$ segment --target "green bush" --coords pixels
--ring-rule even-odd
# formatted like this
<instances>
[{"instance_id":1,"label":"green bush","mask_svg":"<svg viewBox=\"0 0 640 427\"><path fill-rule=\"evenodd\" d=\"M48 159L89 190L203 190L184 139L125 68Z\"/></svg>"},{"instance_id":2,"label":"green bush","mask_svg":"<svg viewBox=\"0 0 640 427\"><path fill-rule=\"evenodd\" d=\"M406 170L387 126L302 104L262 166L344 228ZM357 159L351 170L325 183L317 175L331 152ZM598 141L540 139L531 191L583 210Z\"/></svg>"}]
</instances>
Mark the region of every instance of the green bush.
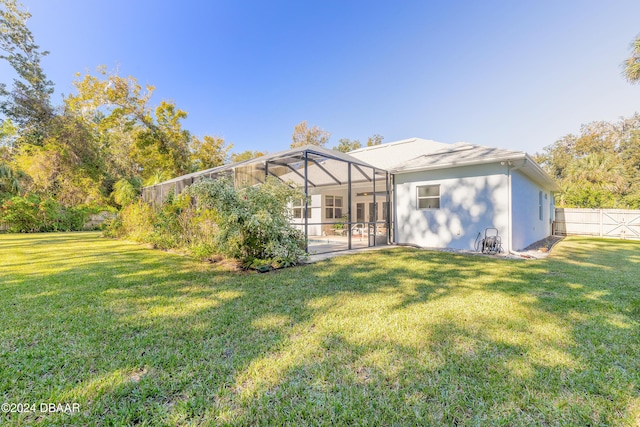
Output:
<instances>
[{"instance_id":1,"label":"green bush","mask_svg":"<svg viewBox=\"0 0 640 427\"><path fill-rule=\"evenodd\" d=\"M136 241L144 242L148 242L148 237L153 231L153 226L155 219L155 209L150 205L140 202L128 205L119 212L115 219L108 224L105 230L105 235L111 237L116 237L121 238L126 237Z\"/></svg>"},{"instance_id":2,"label":"green bush","mask_svg":"<svg viewBox=\"0 0 640 427\"><path fill-rule=\"evenodd\" d=\"M269 264L277 267L295 265L305 257L303 233L290 225L290 202L303 197L300 192L274 178L261 185L237 191L229 180L222 178L217 180L203 180L191 186L180 196L169 196L161 207L139 202L126 206L111 223L105 234L114 237L124 237L149 244L162 249L176 248L185 250L199 258L206 258L218 254L237 259L246 267L252 268Z\"/></svg>"},{"instance_id":3,"label":"green bush","mask_svg":"<svg viewBox=\"0 0 640 427\"><path fill-rule=\"evenodd\" d=\"M270 176L264 184L237 190L229 179L203 180L187 188L187 194L195 196L199 207L212 210L216 213L219 232L216 237L216 245L223 254L238 259L246 266L269 263L279 266L295 265L306 256L303 247L304 235L290 224L290 203L294 200L304 197L299 190L293 188Z\"/></svg>"},{"instance_id":4,"label":"green bush","mask_svg":"<svg viewBox=\"0 0 640 427\"><path fill-rule=\"evenodd\" d=\"M587 208L616 208L616 200L612 193L603 191L601 187L585 181L578 185L565 188L560 197L561 206Z\"/></svg>"},{"instance_id":5,"label":"green bush","mask_svg":"<svg viewBox=\"0 0 640 427\"><path fill-rule=\"evenodd\" d=\"M107 227L105 235L111 237L125 237L135 241L148 243L159 249L184 249L199 258L205 258L216 252L214 237L217 232L217 226L214 221L212 212L205 210L198 210L192 205L190 196L182 195L178 197L168 197L164 204L159 207L139 201L125 207Z\"/></svg>"},{"instance_id":6,"label":"green bush","mask_svg":"<svg viewBox=\"0 0 640 427\"><path fill-rule=\"evenodd\" d=\"M43 198L34 194L22 196L15 196L5 200L0 207L0 221L7 225L9 232L38 232L61 231L77 231L82 230L92 209L85 207L65 207L51 197Z\"/></svg>"},{"instance_id":7,"label":"green bush","mask_svg":"<svg viewBox=\"0 0 640 427\"><path fill-rule=\"evenodd\" d=\"M4 201L0 209L0 218L8 227L8 231L13 232L33 232L38 231L42 224L39 213L39 200L35 200L35 197L26 197L14 196Z\"/></svg>"}]
</instances>

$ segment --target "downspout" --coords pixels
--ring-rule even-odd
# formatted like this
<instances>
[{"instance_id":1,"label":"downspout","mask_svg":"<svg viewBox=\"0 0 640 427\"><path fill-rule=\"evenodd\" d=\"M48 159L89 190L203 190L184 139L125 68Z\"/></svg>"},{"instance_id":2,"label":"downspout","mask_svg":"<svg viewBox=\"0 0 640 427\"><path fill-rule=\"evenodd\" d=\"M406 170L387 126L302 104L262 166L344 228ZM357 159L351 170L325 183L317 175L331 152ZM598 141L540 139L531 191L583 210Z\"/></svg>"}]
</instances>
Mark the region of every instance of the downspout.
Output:
<instances>
[{"instance_id":1,"label":"downspout","mask_svg":"<svg viewBox=\"0 0 640 427\"><path fill-rule=\"evenodd\" d=\"M303 207L304 209L304 219L305 241L305 252L308 253L309 251L309 241L308 226L308 222L309 222L307 213L308 207L308 196L309 198L308 189L308 153L309 152L305 151L304 156L304 191L305 199Z\"/></svg>"},{"instance_id":2,"label":"downspout","mask_svg":"<svg viewBox=\"0 0 640 427\"><path fill-rule=\"evenodd\" d=\"M512 176L511 174L512 162L508 160L507 165L508 201L508 233L507 252L512 255L512 236L513 232L512 215L513 215L512 208L513 208L512 203Z\"/></svg>"},{"instance_id":3,"label":"downspout","mask_svg":"<svg viewBox=\"0 0 640 427\"><path fill-rule=\"evenodd\" d=\"M348 218L347 217L348 225L347 229L348 241L348 250L352 250L352 210L351 212L352 204L352 188L351 175L352 163L348 161L348 191L347 200L348 198L347 204L348 208L347 212Z\"/></svg>"},{"instance_id":4,"label":"downspout","mask_svg":"<svg viewBox=\"0 0 640 427\"><path fill-rule=\"evenodd\" d=\"M377 169L373 168L373 206L374 214L373 221L374 219L373 226L373 246L376 247L376 241L377 215L378 213L376 195L376 170ZM367 227L368 241L367 243L368 247L371 246L371 235L369 232L370 226L370 222ZM369 213L370 218L372 213Z\"/></svg>"},{"instance_id":5,"label":"downspout","mask_svg":"<svg viewBox=\"0 0 640 427\"><path fill-rule=\"evenodd\" d=\"M397 244L396 237L396 219L397 203L395 191L395 175L391 173L389 178L390 184L388 200L391 202L388 204L389 212L389 242L392 244Z\"/></svg>"},{"instance_id":6,"label":"downspout","mask_svg":"<svg viewBox=\"0 0 640 427\"><path fill-rule=\"evenodd\" d=\"M391 185L391 181L393 176L386 172L385 181L386 188L387 216L387 245L392 243L393 230L392 229L392 216L391 193L392 189Z\"/></svg>"}]
</instances>

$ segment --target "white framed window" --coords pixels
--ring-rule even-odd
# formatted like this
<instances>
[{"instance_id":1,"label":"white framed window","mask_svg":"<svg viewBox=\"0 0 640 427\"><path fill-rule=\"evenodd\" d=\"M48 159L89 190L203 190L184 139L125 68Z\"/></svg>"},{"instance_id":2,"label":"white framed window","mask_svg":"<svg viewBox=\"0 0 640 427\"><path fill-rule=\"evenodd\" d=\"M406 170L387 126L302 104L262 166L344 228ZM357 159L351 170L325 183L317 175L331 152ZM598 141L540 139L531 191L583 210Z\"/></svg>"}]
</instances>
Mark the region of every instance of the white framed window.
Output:
<instances>
[{"instance_id":1,"label":"white framed window","mask_svg":"<svg viewBox=\"0 0 640 427\"><path fill-rule=\"evenodd\" d=\"M543 219L543 192L541 191L539 191L539 220L542 221Z\"/></svg>"},{"instance_id":2,"label":"white framed window","mask_svg":"<svg viewBox=\"0 0 640 427\"><path fill-rule=\"evenodd\" d=\"M440 209L440 186L438 183L437 185L433 185L417 186L417 202L416 204L418 209Z\"/></svg>"},{"instance_id":3,"label":"white framed window","mask_svg":"<svg viewBox=\"0 0 640 427\"><path fill-rule=\"evenodd\" d=\"M342 216L343 200L343 196L337 196L325 195L325 215L326 219L340 219Z\"/></svg>"},{"instance_id":4,"label":"white framed window","mask_svg":"<svg viewBox=\"0 0 640 427\"><path fill-rule=\"evenodd\" d=\"M296 219L300 219L304 218L303 214L304 210L304 199L300 199L293 202L293 207L292 205L293 213L293 218ZM307 206L307 214L306 218L310 218L311 216L311 203L310 200Z\"/></svg>"},{"instance_id":5,"label":"white framed window","mask_svg":"<svg viewBox=\"0 0 640 427\"><path fill-rule=\"evenodd\" d=\"M363 223L365 220L365 203L357 203L356 206L356 222Z\"/></svg>"},{"instance_id":6,"label":"white framed window","mask_svg":"<svg viewBox=\"0 0 640 427\"><path fill-rule=\"evenodd\" d=\"M369 203L369 222L374 222L378 220L378 202L374 203L370 202L372 203Z\"/></svg>"}]
</instances>

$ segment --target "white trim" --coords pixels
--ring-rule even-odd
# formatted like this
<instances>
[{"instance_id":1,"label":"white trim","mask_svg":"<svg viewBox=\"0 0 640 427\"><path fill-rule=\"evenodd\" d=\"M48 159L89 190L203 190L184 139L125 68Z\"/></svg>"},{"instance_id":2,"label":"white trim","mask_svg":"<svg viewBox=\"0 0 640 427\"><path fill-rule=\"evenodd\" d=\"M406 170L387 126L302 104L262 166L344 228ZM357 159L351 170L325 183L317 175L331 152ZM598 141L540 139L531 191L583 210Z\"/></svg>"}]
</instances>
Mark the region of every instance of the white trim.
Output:
<instances>
[{"instance_id":1,"label":"white trim","mask_svg":"<svg viewBox=\"0 0 640 427\"><path fill-rule=\"evenodd\" d=\"M513 245L513 213L512 190L513 192L512 182L511 165L507 165L507 185L508 191L507 198L508 202L507 217L507 227L508 231L506 252L511 253Z\"/></svg>"}]
</instances>

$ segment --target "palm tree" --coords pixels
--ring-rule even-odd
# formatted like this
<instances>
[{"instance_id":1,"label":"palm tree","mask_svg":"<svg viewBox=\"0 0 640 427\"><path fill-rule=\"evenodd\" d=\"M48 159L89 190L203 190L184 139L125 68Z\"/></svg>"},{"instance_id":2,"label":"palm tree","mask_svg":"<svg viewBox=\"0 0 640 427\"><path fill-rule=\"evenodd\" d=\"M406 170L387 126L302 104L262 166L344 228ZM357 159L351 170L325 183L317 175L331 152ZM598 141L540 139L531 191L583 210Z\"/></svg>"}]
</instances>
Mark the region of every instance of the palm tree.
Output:
<instances>
[{"instance_id":1,"label":"palm tree","mask_svg":"<svg viewBox=\"0 0 640 427\"><path fill-rule=\"evenodd\" d=\"M141 179L137 178L133 178L129 179L123 178L116 182L114 186L114 189L112 194L114 201L122 207L132 203L138 199L142 185Z\"/></svg>"},{"instance_id":2,"label":"palm tree","mask_svg":"<svg viewBox=\"0 0 640 427\"><path fill-rule=\"evenodd\" d=\"M146 186L151 186L162 182L171 178L171 177L166 171L156 170L149 177L144 180L143 185Z\"/></svg>"},{"instance_id":3,"label":"palm tree","mask_svg":"<svg viewBox=\"0 0 640 427\"><path fill-rule=\"evenodd\" d=\"M632 83L640 83L640 33L632 44L632 50L631 55L624 63L624 76Z\"/></svg>"},{"instance_id":4,"label":"palm tree","mask_svg":"<svg viewBox=\"0 0 640 427\"><path fill-rule=\"evenodd\" d=\"M15 173L9 165L5 164L0 164L0 192L6 192L11 194L15 194L19 193L20 189L20 183L18 174Z\"/></svg>"},{"instance_id":5,"label":"palm tree","mask_svg":"<svg viewBox=\"0 0 640 427\"><path fill-rule=\"evenodd\" d=\"M605 190L616 193L622 192L625 186L624 171L618 158L614 155L607 153L591 153L573 161L568 168L568 179L578 185L582 182L593 184Z\"/></svg>"}]
</instances>

